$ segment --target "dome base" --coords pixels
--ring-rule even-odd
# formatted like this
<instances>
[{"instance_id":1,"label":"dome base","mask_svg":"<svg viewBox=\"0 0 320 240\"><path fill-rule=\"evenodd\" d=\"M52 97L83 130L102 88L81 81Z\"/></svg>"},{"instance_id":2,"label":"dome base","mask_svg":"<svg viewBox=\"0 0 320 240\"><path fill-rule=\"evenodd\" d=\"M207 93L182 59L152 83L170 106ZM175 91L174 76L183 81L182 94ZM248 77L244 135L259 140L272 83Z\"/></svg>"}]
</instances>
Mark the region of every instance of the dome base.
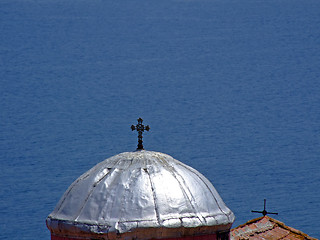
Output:
<instances>
[{"instance_id":1,"label":"dome base","mask_svg":"<svg viewBox=\"0 0 320 240\"><path fill-rule=\"evenodd\" d=\"M221 232L210 234L203 235L189 236L179 236L168 238L161 238L161 240L210 240L229 240L230 238L230 233L231 232L227 231L225 232ZM51 235L51 240L90 240L94 239L92 237L96 240L109 240L111 239L107 236L93 236L89 237L85 238L75 238L64 236L59 236ZM123 239L128 240L133 239L137 240L140 238L130 237L129 236L123 237L119 236L118 235L117 240L121 240ZM149 239L149 236L146 236L142 239Z\"/></svg>"},{"instance_id":2,"label":"dome base","mask_svg":"<svg viewBox=\"0 0 320 240\"><path fill-rule=\"evenodd\" d=\"M135 229L129 232L123 233L116 233L112 232L103 234L79 232L75 233L76 232L67 231L63 230L55 233L51 232L51 240L90 240L94 239L107 240L127 240L131 239L140 240L154 239L171 240L179 239L190 240L224 240L229 239L229 233L231 228L231 224L226 225L214 226L207 226L188 228L180 227L182 228L145 228Z\"/></svg>"}]
</instances>

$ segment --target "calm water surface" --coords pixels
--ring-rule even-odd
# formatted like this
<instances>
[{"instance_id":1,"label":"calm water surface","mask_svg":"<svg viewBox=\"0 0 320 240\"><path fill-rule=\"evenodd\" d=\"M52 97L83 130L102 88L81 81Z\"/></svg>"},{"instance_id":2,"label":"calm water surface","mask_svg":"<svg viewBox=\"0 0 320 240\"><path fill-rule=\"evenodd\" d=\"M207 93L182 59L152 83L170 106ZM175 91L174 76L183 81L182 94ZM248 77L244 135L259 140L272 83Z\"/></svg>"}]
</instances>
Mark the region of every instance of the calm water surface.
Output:
<instances>
[{"instance_id":1,"label":"calm water surface","mask_svg":"<svg viewBox=\"0 0 320 240\"><path fill-rule=\"evenodd\" d=\"M0 165L0 239L51 239L44 221L69 185L84 172L104 159L121 152L136 150L136 133L131 132L130 127L141 116L152 128L144 137L146 149L167 153L202 172L213 184L236 216L234 227L258 216L250 210L263 210L263 199L267 198L267 210L278 212L277 219L314 237L320 238L319 210L320 206L320 30L320 0L242 0L161 0L122 1L78 0L63 1L57 0L1 0L0 5Z\"/></svg>"}]
</instances>

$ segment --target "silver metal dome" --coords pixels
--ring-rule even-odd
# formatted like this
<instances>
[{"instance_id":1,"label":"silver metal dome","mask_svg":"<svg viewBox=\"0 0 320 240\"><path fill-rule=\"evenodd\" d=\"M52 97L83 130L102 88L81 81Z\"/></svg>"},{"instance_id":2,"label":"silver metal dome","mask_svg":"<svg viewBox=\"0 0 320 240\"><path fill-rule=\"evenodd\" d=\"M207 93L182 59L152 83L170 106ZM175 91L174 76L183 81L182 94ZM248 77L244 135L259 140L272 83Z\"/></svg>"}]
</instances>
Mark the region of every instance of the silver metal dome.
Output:
<instances>
[{"instance_id":1,"label":"silver metal dome","mask_svg":"<svg viewBox=\"0 0 320 240\"><path fill-rule=\"evenodd\" d=\"M168 155L162 153L142 150L134 152L125 152L109 158L98 164L78 178L67 190L52 213L47 217L47 226L53 232L59 232L63 228L72 228L72 231L93 232L100 234L113 232L123 233L140 228L190 228L194 227L226 225L230 227L234 220L234 214L225 204L213 186L202 174Z\"/></svg>"}]
</instances>

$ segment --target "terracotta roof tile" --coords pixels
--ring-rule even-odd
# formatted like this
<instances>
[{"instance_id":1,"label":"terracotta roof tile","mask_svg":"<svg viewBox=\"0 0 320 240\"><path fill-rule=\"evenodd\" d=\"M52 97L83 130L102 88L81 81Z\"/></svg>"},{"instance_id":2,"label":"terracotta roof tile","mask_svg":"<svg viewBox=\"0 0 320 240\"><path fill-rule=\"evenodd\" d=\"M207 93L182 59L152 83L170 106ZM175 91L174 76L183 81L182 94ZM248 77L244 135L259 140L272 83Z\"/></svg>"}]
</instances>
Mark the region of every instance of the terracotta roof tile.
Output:
<instances>
[{"instance_id":1,"label":"terracotta roof tile","mask_svg":"<svg viewBox=\"0 0 320 240\"><path fill-rule=\"evenodd\" d=\"M317 240L313 238L302 232L293 228L287 226L283 223L267 216L262 217L251 220L246 223L239 226L231 230L231 235L230 239L233 240L279 240L277 239L286 240Z\"/></svg>"}]
</instances>

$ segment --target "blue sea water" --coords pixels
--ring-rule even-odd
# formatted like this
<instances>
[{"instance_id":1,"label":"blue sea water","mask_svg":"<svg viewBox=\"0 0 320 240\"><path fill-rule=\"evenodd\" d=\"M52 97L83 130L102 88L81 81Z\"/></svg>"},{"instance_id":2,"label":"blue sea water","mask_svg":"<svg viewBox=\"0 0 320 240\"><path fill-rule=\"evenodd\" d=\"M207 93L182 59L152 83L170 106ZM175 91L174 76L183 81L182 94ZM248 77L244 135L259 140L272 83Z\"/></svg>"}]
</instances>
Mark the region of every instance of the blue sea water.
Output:
<instances>
[{"instance_id":1,"label":"blue sea water","mask_svg":"<svg viewBox=\"0 0 320 240\"><path fill-rule=\"evenodd\" d=\"M250 210L263 210L263 199L267 198L267 210L280 213L275 218L316 238L320 238L319 208L320 202L320 1L316 0L144 0L137 1L81 0L0 0L0 143L0 239L51 239L44 221L69 185L84 172L104 159L121 152L136 150L137 136L129 128L140 116L152 129L144 135L144 148L166 153L202 172L214 185L228 206L236 215L234 227L258 216Z\"/></svg>"}]
</instances>

